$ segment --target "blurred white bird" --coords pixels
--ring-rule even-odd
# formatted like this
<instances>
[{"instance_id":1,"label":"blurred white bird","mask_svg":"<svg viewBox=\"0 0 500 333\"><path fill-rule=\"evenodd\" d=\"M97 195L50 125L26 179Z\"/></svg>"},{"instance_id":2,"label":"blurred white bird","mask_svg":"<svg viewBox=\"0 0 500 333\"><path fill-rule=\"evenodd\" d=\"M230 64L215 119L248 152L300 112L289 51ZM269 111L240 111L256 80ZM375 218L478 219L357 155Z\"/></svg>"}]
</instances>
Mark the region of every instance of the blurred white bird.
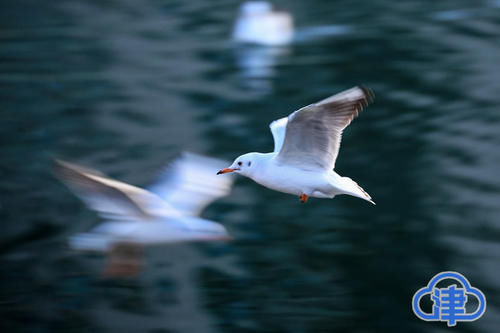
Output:
<instances>
[{"instance_id":1,"label":"blurred white bird","mask_svg":"<svg viewBox=\"0 0 500 333\"><path fill-rule=\"evenodd\" d=\"M287 117L271 122L270 127L274 140L274 153L248 153L239 157L227 168L220 170L218 174L236 172L248 177L260 184L271 189L300 196L301 202L306 202L309 196L320 198L331 198L340 194L346 194L366 200L374 204L369 195L358 184L348 177L342 177L333 171L340 145L342 131L347 127L352 120L373 98L373 93L367 88L355 87L320 101L297 110Z\"/></svg>"},{"instance_id":2,"label":"blurred white bird","mask_svg":"<svg viewBox=\"0 0 500 333\"><path fill-rule=\"evenodd\" d=\"M257 44L272 46L286 45L292 41L294 32L293 23L293 19L290 13L283 11L274 10L271 4L265 1L248 1L241 5L238 18L237 18L233 32L233 39L238 42Z\"/></svg>"},{"instance_id":3,"label":"blurred white bird","mask_svg":"<svg viewBox=\"0 0 500 333\"><path fill-rule=\"evenodd\" d=\"M84 168L64 161L56 161L56 172L60 179L91 208L107 221L87 232L75 235L69 239L69 245L76 250L109 251L117 244L129 244L148 245L195 240L214 240L231 239L226 230L221 224L198 217L201 211L211 202L228 194L232 184L232 179L223 180L215 176L215 171L221 167L222 161L189 153L185 153L165 169L158 182L147 190L111 179L97 171Z\"/></svg>"}]
</instances>

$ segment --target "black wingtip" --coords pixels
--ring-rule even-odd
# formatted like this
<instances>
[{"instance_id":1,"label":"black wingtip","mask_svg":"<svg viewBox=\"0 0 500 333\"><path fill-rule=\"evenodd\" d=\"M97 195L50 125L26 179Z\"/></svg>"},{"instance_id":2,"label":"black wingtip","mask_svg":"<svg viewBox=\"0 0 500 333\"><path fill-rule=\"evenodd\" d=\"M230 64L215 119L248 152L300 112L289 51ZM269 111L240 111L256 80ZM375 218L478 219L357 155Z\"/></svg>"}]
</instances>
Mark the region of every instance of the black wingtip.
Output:
<instances>
[{"instance_id":1,"label":"black wingtip","mask_svg":"<svg viewBox=\"0 0 500 333\"><path fill-rule=\"evenodd\" d=\"M372 103L375 97L375 95L372 89L368 88L369 87L362 85L357 86L362 90L365 96L365 101L364 106L366 106L371 103Z\"/></svg>"},{"instance_id":2,"label":"black wingtip","mask_svg":"<svg viewBox=\"0 0 500 333\"><path fill-rule=\"evenodd\" d=\"M73 171L69 163L63 160L53 157L52 158L52 163L51 165L52 173L59 179L65 175L69 172L69 170Z\"/></svg>"}]
</instances>

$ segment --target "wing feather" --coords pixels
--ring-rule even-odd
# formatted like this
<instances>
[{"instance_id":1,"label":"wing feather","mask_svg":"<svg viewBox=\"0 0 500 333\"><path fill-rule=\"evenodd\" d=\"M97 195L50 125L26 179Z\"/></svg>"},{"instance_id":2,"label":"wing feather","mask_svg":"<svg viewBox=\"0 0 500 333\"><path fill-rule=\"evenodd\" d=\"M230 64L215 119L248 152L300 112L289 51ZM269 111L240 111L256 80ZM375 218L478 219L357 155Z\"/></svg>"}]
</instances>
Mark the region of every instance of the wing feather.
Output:
<instances>
[{"instance_id":1,"label":"wing feather","mask_svg":"<svg viewBox=\"0 0 500 333\"><path fill-rule=\"evenodd\" d=\"M286 128L288 121L288 117L285 117L274 121L270 124L270 128L273 136L274 142L274 152L278 153L281 149L282 148L286 132Z\"/></svg>"},{"instance_id":2,"label":"wing feather","mask_svg":"<svg viewBox=\"0 0 500 333\"><path fill-rule=\"evenodd\" d=\"M153 206L154 205L159 207L165 204L162 200L146 190L108 178L98 171L81 167L71 163L65 162L57 159L55 168L56 174L68 187L92 209L100 213L102 217L111 218L114 216L122 218L128 217L150 218Z\"/></svg>"},{"instance_id":3,"label":"wing feather","mask_svg":"<svg viewBox=\"0 0 500 333\"><path fill-rule=\"evenodd\" d=\"M158 195L178 210L187 215L199 215L206 206L217 199L229 194L233 181L233 177L217 177L216 172L226 166L227 162L216 159L185 152L176 160L171 163L162 173L159 179L156 183L149 187L150 191Z\"/></svg>"},{"instance_id":4,"label":"wing feather","mask_svg":"<svg viewBox=\"0 0 500 333\"><path fill-rule=\"evenodd\" d=\"M355 87L298 110L291 114L288 118L283 146L278 155L278 161L308 169L320 168L329 170L334 169L340 145L342 132L358 114L361 110L371 102L373 94L368 88L360 87Z\"/></svg>"}]
</instances>

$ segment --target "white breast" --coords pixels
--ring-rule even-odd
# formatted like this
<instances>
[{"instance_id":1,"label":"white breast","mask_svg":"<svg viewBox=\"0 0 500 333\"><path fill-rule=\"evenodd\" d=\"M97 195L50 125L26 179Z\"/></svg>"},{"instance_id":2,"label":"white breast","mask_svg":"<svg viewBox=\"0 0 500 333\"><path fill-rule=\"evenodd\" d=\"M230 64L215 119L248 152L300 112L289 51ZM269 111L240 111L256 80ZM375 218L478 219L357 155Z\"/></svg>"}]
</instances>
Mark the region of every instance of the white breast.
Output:
<instances>
[{"instance_id":1,"label":"white breast","mask_svg":"<svg viewBox=\"0 0 500 333\"><path fill-rule=\"evenodd\" d=\"M266 167L259 172L252 176L252 179L258 183L266 187L274 190L299 196L303 193L309 193L311 194L316 191L330 192L333 189L329 183L327 173L321 170L313 170L309 171L299 169L295 167L286 165L280 165L275 162L275 160L271 160Z\"/></svg>"}]
</instances>

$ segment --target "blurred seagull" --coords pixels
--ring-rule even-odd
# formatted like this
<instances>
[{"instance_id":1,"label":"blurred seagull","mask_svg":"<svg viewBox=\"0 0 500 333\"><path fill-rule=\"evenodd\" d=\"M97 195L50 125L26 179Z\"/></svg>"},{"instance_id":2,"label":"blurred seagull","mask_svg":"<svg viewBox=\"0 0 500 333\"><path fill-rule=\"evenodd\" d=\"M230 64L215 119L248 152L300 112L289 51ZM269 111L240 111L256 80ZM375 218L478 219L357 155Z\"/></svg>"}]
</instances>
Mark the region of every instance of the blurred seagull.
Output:
<instances>
[{"instance_id":1,"label":"blurred seagull","mask_svg":"<svg viewBox=\"0 0 500 333\"><path fill-rule=\"evenodd\" d=\"M184 153L181 157L174 161L163 173L158 182L154 184L147 190L111 179L99 172L62 161L56 161L56 172L60 179L80 198L106 221L88 232L75 235L69 239L69 245L76 250L100 251L109 252L118 244L150 245L195 240L216 240L231 239L226 230L221 224L198 217L201 211L213 201L228 194L232 184L232 179L222 180L213 173L221 167L221 161L188 153Z\"/></svg>"},{"instance_id":2,"label":"blurred seagull","mask_svg":"<svg viewBox=\"0 0 500 333\"><path fill-rule=\"evenodd\" d=\"M332 198L340 194L346 194L360 198L375 204L370 197L358 184L348 177L342 177L333 171L340 146L342 132L358 114L373 99L373 93L368 88L355 87L318 102L299 109L288 116L272 122L270 127L274 140L274 151L270 153L248 153L240 156L227 168L220 170L217 174L236 172L248 177L260 184L271 189L299 196L303 203L307 201L308 197L327 198Z\"/></svg>"},{"instance_id":3,"label":"blurred seagull","mask_svg":"<svg viewBox=\"0 0 500 333\"><path fill-rule=\"evenodd\" d=\"M233 32L233 39L238 42L274 46L285 45L290 43L293 37L293 19L290 13L283 11L274 10L271 4L265 1L248 1L241 5L239 14Z\"/></svg>"}]
</instances>

